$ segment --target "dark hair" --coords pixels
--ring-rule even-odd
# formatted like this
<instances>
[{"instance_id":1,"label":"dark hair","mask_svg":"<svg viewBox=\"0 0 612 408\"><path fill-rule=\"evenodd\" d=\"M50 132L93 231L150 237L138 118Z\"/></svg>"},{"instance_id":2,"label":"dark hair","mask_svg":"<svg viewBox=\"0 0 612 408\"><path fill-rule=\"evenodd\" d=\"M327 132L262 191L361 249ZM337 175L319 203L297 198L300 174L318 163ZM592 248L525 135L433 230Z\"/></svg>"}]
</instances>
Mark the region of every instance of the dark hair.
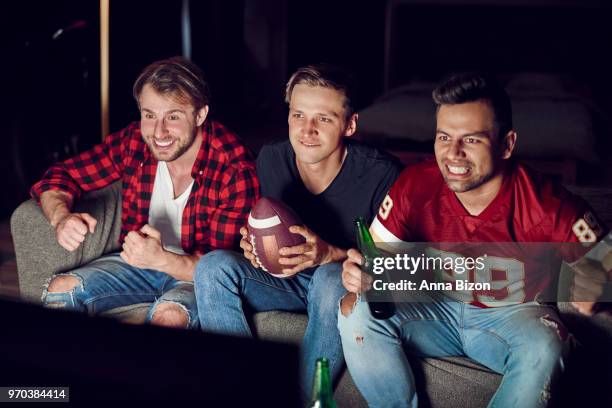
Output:
<instances>
[{"instance_id":1,"label":"dark hair","mask_svg":"<svg viewBox=\"0 0 612 408\"><path fill-rule=\"evenodd\" d=\"M348 119L355 111L354 107L355 89L354 78L346 71L339 67L330 64L320 63L305 66L300 68L292 74L286 85L285 92L285 102L290 104L291 95L294 87L299 84L306 84L313 87L317 86L334 89L342 93L345 98L343 105L345 109L345 119Z\"/></svg>"},{"instance_id":2,"label":"dark hair","mask_svg":"<svg viewBox=\"0 0 612 408\"><path fill-rule=\"evenodd\" d=\"M510 99L504 88L492 77L486 74L475 72L462 73L454 74L441 81L431 94L438 110L441 105L450 105L459 104L481 100L489 103L493 111L495 123L497 125L499 135L503 136L508 132L513 129L512 118L512 111Z\"/></svg>"},{"instance_id":3,"label":"dark hair","mask_svg":"<svg viewBox=\"0 0 612 408\"><path fill-rule=\"evenodd\" d=\"M147 84L151 85L155 91L163 95L168 95L182 101L186 99L194 106L196 113L210 102L210 93L208 85L200 68L192 62L182 57L173 57L168 59L154 62L145 68L136 80L133 87L133 95L137 102L144 86Z\"/></svg>"}]
</instances>

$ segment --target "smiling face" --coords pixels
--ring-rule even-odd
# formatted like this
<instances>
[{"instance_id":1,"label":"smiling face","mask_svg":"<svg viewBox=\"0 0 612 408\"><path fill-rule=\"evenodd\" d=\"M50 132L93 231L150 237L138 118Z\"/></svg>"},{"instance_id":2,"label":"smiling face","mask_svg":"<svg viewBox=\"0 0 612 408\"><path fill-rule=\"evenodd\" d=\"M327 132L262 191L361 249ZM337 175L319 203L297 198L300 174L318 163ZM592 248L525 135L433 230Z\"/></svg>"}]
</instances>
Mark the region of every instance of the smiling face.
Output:
<instances>
[{"instance_id":1,"label":"smiling face","mask_svg":"<svg viewBox=\"0 0 612 408\"><path fill-rule=\"evenodd\" d=\"M502 137L498 132L495 122L494 113L489 103L482 101L476 101L452 105L441 105L437 113L437 127L434 147L437 163L448 187L456 193L477 192L501 185L503 161L511 156L517 134L512 130Z\"/></svg>"},{"instance_id":2,"label":"smiling face","mask_svg":"<svg viewBox=\"0 0 612 408\"><path fill-rule=\"evenodd\" d=\"M357 115L353 114L347 121L344 103L344 94L332 88L317 86L310 86L306 84L296 84L291 93L288 122L289 126L289 137L298 161L304 164L313 164L324 163L330 160L337 160L340 164L343 151L343 138L355 134Z\"/></svg>"},{"instance_id":3,"label":"smiling face","mask_svg":"<svg viewBox=\"0 0 612 408\"><path fill-rule=\"evenodd\" d=\"M192 105L179 99L157 93L148 83L143 88L139 98L139 105L141 113L141 131L143 139L153 155L157 160L171 162L181 157L196 147L195 141L199 126L204 122L209 108L206 106L196 113Z\"/></svg>"}]
</instances>

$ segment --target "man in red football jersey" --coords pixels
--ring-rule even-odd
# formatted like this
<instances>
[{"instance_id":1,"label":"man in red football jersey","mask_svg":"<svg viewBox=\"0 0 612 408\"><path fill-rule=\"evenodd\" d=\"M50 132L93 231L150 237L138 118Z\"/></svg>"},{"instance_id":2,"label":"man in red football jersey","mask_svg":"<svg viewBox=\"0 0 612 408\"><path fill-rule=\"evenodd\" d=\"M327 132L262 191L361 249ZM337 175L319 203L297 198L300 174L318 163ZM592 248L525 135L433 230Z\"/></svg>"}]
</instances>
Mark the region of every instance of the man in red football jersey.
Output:
<instances>
[{"instance_id":1,"label":"man in red football jersey","mask_svg":"<svg viewBox=\"0 0 612 408\"><path fill-rule=\"evenodd\" d=\"M379 213L370 228L375 241L391 247L411 242L458 243L473 250L483 243L593 242L601 240L607 231L583 201L525 167L511 160L518 134L513 130L510 101L504 89L488 77L473 73L451 76L434 90L433 97L437 107L437 125L434 148L436 161L429 161L404 170L381 205ZM568 337L554 307L537 302L536 297L548 285L550 274L541 274L542 260L529 254L526 244L501 246L505 253L488 253L482 272L495 287L495 291L414 291L411 302L398 303L395 315L387 320L377 320L372 317L365 302L354 302L355 296L344 298L338 320L346 361L355 382L371 407L417 406L418 402L413 375L405 353L432 357L453 355L466 356L505 376L489 406L516 407L547 406L550 388L562 370ZM359 252L352 249L343 265L343 283L350 292L357 294L369 289L373 279L360 270L363 259ZM434 272L447 281L459 280L460 272L446 269ZM575 304L584 313L590 313L594 298ZM438 247L427 254L444 255ZM583 291L598 291L585 283ZM454 257L467 255L445 253Z\"/></svg>"}]
</instances>

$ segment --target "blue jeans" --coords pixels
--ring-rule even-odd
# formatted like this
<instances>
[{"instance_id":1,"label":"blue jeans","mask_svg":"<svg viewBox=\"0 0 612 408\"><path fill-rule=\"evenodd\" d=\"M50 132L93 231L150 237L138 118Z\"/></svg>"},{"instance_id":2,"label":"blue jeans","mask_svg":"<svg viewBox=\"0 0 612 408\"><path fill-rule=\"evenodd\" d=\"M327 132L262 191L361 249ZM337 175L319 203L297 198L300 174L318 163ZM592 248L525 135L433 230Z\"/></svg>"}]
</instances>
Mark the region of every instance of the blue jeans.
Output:
<instances>
[{"instance_id":1,"label":"blue jeans","mask_svg":"<svg viewBox=\"0 0 612 408\"><path fill-rule=\"evenodd\" d=\"M309 395L313 381L315 361L321 356L329 359L332 378L337 380L343 365L343 355L337 325L337 313L339 301L346 292L342 285L341 276L342 265L338 263L325 264L302 272L289 279L280 279L254 267L242 254L225 250L217 250L207 254L200 259L195 271L194 282L201 327L204 331L244 337L252 337L252 332L247 322L243 308L245 304L254 311L259 312L274 310L280 310L294 312L307 312L309 317L302 348L302 388L305 395Z\"/></svg>"},{"instance_id":2,"label":"blue jeans","mask_svg":"<svg viewBox=\"0 0 612 408\"><path fill-rule=\"evenodd\" d=\"M47 307L83 312L93 315L118 307L139 303L154 302L148 312L146 321L150 322L156 307L163 302L173 302L184 308L189 313L189 328L197 328L199 323L192 282L179 281L167 274L159 271L134 267L127 263L116 253L103 256L89 263L69 272L57 275L64 275L73 276L81 282L68 292L49 292L45 289L43 296L43 305Z\"/></svg>"},{"instance_id":3,"label":"blue jeans","mask_svg":"<svg viewBox=\"0 0 612 408\"><path fill-rule=\"evenodd\" d=\"M546 406L550 397L550 387L562 372L564 365L563 355L567 348L567 334L557 315L555 308L533 302L516 305L493 308L482 308L454 300L438 294L426 294L421 292L414 297L422 302L397 303L396 315L386 320L377 320L371 317L366 301L357 301L351 314L346 317L340 313L338 320L347 366L358 388L371 407L416 407L418 403L413 374L405 352L423 357L466 356L504 376L501 384L490 402L489 407L516 407L525 408Z\"/></svg>"}]
</instances>

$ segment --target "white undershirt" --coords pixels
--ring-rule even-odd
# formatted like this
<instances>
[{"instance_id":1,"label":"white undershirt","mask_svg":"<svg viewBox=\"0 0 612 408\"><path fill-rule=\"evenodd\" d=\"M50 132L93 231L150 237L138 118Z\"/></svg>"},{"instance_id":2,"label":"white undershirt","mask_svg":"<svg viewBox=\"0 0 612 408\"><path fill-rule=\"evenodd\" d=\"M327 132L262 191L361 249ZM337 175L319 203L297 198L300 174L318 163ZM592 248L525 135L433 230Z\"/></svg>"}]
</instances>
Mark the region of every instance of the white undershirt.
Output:
<instances>
[{"instance_id":1,"label":"white undershirt","mask_svg":"<svg viewBox=\"0 0 612 408\"><path fill-rule=\"evenodd\" d=\"M167 250L179 254L185 254L181 246L181 235L182 215L191 191L193 184L193 180L182 194L174 199L174 189L172 181L167 165L165 161L159 161L158 163L151 200L149 212L149 225L160 231L162 239L162 245Z\"/></svg>"}]
</instances>

